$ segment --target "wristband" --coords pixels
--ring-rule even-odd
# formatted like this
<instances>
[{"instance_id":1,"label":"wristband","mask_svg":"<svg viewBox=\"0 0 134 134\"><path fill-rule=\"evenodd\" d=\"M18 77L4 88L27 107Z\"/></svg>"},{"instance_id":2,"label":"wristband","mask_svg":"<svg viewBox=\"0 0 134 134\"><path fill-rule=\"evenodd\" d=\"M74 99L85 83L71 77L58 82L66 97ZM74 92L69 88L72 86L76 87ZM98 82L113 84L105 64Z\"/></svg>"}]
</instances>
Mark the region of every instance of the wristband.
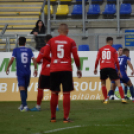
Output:
<instances>
[{"instance_id":1,"label":"wristband","mask_svg":"<svg viewBox=\"0 0 134 134\"><path fill-rule=\"evenodd\" d=\"M38 71L38 69L35 69L33 70Z\"/></svg>"}]
</instances>

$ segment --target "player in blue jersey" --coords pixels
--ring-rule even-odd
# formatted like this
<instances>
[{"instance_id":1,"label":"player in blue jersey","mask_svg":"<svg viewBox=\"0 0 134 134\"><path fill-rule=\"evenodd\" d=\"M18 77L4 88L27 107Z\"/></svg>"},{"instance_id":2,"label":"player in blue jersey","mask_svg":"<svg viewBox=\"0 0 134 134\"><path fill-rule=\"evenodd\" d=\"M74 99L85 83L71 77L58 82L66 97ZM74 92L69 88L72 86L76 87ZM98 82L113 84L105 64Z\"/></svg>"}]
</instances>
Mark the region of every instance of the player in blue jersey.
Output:
<instances>
[{"instance_id":1,"label":"player in blue jersey","mask_svg":"<svg viewBox=\"0 0 134 134\"><path fill-rule=\"evenodd\" d=\"M127 75L126 71L127 67L127 64L129 66L132 71L131 75L133 75L134 74L134 70L132 65L130 61L129 54L129 49L125 48L124 50L123 48L123 55L119 55L119 58L118 56L120 66L121 78L120 76L121 83L125 83L126 84L125 89L125 95L127 91L126 87L127 88L128 85L130 87L130 91L132 96L132 100L134 101L134 90L133 85L131 81ZM115 85L112 81L113 85L113 89L109 91L109 95L107 96L114 95Z\"/></svg>"},{"instance_id":2,"label":"player in blue jersey","mask_svg":"<svg viewBox=\"0 0 134 134\"><path fill-rule=\"evenodd\" d=\"M31 68L30 70L31 62L31 58L33 61L35 70L34 68L34 75L36 78L37 74L37 66L36 59L35 59L31 49L25 47L26 42L26 38L24 37L20 37L19 40L19 47L14 49L13 51L11 60L9 62L6 72L7 76L9 73L9 69L15 59L16 59L17 76L19 90L20 90L21 103L22 105L20 111L24 112L29 110L27 104L26 99L27 101L27 89L29 85L31 74Z\"/></svg>"}]
</instances>

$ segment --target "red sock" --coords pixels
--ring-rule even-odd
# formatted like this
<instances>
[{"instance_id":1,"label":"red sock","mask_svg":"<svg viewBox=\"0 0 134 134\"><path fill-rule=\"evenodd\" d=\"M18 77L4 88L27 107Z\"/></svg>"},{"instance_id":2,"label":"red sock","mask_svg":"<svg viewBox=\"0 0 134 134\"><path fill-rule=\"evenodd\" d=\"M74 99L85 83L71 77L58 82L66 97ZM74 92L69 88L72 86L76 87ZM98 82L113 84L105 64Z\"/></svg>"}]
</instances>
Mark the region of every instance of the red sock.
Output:
<instances>
[{"instance_id":1,"label":"red sock","mask_svg":"<svg viewBox=\"0 0 134 134\"><path fill-rule=\"evenodd\" d=\"M70 107L70 93L66 94L63 94L63 103L64 115L64 119L67 119L69 117Z\"/></svg>"},{"instance_id":2,"label":"red sock","mask_svg":"<svg viewBox=\"0 0 134 134\"><path fill-rule=\"evenodd\" d=\"M56 118L56 110L58 99L58 94L51 93L50 108L51 106L51 118Z\"/></svg>"},{"instance_id":3,"label":"red sock","mask_svg":"<svg viewBox=\"0 0 134 134\"><path fill-rule=\"evenodd\" d=\"M121 86L119 87L118 87L120 95L123 100L124 97L124 92L122 86Z\"/></svg>"},{"instance_id":4,"label":"red sock","mask_svg":"<svg viewBox=\"0 0 134 134\"><path fill-rule=\"evenodd\" d=\"M37 101L37 105L41 105L41 104L43 97L43 90L42 89L38 89Z\"/></svg>"},{"instance_id":5,"label":"red sock","mask_svg":"<svg viewBox=\"0 0 134 134\"><path fill-rule=\"evenodd\" d=\"M107 97L107 90L105 86L102 86L102 92L105 99L106 101Z\"/></svg>"}]
</instances>

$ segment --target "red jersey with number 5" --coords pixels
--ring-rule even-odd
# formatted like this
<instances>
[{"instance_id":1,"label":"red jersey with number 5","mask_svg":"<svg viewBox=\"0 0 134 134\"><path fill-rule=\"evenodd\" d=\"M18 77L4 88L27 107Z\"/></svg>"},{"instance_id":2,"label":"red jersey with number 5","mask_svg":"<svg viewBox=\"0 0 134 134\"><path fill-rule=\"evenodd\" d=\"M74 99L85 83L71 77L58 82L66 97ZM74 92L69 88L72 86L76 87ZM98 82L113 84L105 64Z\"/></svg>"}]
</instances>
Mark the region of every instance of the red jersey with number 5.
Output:
<instances>
[{"instance_id":1,"label":"red jersey with number 5","mask_svg":"<svg viewBox=\"0 0 134 134\"><path fill-rule=\"evenodd\" d=\"M118 55L116 51L113 47L109 45L105 45L105 46L99 49L96 60L95 65L95 70L97 67L100 60L100 69L108 68L112 68L115 69L115 64L117 67L119 71L120 69L118 58Z\"/></svg>"},{"instance_id":2,"label":"red jersey with number 5","mask_svg":"<svg viewBox=\"0 0 134 134\"><path fill-rule=\"evenodd\" d=\"M71 62L71 53L72 53L77 67L80 67L80 62L79 57L77 53L77 49L76 44L74 40L64 35L60 35L58 36L53 38L49 40L49 41L46 46L46 48L44 52L44 56L47 58L51 51L51 61L50 72L65 71L72 71Z\"/></svg>"}]
</instances>

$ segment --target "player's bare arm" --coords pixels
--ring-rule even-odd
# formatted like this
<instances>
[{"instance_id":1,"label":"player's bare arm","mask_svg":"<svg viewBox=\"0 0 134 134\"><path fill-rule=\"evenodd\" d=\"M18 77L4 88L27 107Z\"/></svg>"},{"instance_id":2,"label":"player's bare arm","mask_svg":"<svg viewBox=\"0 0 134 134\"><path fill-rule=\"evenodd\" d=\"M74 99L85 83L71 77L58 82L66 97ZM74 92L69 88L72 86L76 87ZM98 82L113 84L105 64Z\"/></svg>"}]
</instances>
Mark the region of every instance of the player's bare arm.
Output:
<instances>
[{"instance_id":1,"label":"player's bare arm","mask_svg":"<svg viewBox=\"0 0 134 134\"><path fill-rule=\"evenodd\" d=\"M36 78L38 74L37 63L35 58L32 58L34 66L34 75Z\"/></svg>"},{"instance_id":2,"label":"player's bare arm","mask_svg":"<svg viewBox=\"0 0 134 134\"><path fill-rule=\"evenodd\" d=\"M14 60L14 57L12 57L9 62L6 70L6 74L8 75L9 73L9 69L12 64Z\"/></svg>"},{"instance_id":3,"label":"player's bare arm","mask_svg":"<svg viewBox=\"0 0 134 134\"><path fill-rule=\"evenodd\" d=\"M75 62L75 63L77 67L77 77L79 78L83 77L82 76L81 68L80 61L77 51L77 48L75 47L73 49L72 47L72 52ZM75 44L73 45L75 46Z\"/></svg>"},{"instance_id":4,"label":"player's bare arm","mask_svg":"<svg viewBox=\"0 0 134 134\"><path fill-rule=\"evenodd\" d=\"M131 75L134 75L134 69L132 64L128 59L127 63L129 67L132 71Z\"/></svg>"},{"instance_id":5,"label":"player's bare arm","mask_svg":"<svg viewBox=\"0 0 134 134\"><path fill-rule=\"evenodd\" d=\"M95 64L94 74L96 75L97 74L97 70L98 64L100 60L100 50L97 55L96 61Z\"/></svg>"}]
</instances>

